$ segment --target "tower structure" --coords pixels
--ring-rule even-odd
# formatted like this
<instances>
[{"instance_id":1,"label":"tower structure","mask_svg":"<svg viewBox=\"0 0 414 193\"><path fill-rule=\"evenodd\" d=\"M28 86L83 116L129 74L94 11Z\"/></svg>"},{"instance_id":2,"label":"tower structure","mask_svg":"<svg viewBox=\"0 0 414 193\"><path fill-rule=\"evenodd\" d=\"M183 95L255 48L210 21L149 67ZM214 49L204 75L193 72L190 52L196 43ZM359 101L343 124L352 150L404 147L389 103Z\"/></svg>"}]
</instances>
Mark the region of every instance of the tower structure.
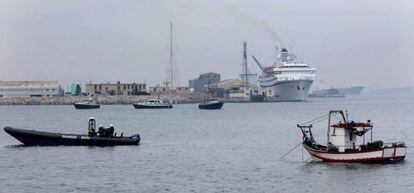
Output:
<instances>
[{"instance_id":1,"label":"tower structure","mask_svg":"<svg viewBox=\"0 0 414 193\"><path fill-rule=\"evenodd\" d=\"M243 45L242 64L242 74L241 72L240 76L243 81L244 85L245 88L249 87L249 79L254 76L256 76L256 74L251 73L248 68L247 53L247 41L243 41L242 47Z\"/></svg>"},{"instance_id":2,"label":"tower structure","mask_svg":"<svg viewBox=\"0 0 414 193\"><path fill-rule=\"evenodd\" d=\"M178 70L177 66L175 63L175 56L173 44L174 44L173 33L173 24L174 23L170 22L170 38L169 44L170 42L169 53L169 62L167 67L167 71L166 76L167 74L166 81L165 80L164 83L169 89L174 89L178 84L178 75L177 77Z\"/></svg>"}]
</instances>

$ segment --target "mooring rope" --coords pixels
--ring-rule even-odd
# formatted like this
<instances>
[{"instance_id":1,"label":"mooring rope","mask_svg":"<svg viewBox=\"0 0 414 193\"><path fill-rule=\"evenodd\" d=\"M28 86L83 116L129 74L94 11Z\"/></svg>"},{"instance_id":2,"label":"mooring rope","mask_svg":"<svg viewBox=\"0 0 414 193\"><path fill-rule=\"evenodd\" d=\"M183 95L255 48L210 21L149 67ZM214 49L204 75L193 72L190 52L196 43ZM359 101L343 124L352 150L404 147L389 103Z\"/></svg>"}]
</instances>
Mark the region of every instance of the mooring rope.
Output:
<instances>
[{"instance_id":1,"label":"mooring rope","mask_svg":"<svg viewBox=\"0 0 414 193\"><path fill-rule=\"evenodd\" d=\"M331 116L328 115L324 115L311 120L303 123L301 123L301 125L305 125L310 123L315 124L323 121L333 116L336 116L333 114L329 115Z\"/></svg>"},{"instance_id":2,"label":"mooring rope","mask_svg":"<svg viewBox=\"0 0 414 193\"><path fill-rule=\"evenodd\" d=\"M324 120L323 119L329 116L326 115L325 115L318 117L309 121L302 123L300 124L305 125L309 123L314 123L312 122L319 120L320 119Z\"/></svg>"},{"instance_id":3,"label":"mooring rope","mask_svg":"<svg viewBox=\"0 0 414 193\"><path fill-rule=\"evenodd\" d=\"M300 145L303 143L301 141L300 143L294 146L294 148L293 148L286 153L281 157L279 158L282 159L290 153Z\"/></svg>"}]
</instances>

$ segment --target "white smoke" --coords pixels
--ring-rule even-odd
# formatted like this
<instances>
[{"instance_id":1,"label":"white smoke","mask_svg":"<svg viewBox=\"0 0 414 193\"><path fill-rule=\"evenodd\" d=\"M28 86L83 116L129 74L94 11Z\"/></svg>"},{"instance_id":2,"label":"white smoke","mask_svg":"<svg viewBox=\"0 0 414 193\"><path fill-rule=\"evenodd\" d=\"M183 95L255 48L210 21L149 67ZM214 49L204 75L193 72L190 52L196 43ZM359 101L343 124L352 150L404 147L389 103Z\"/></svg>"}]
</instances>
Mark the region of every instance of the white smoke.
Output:
<instances>
[{"instance_id":1,"label":"white smoke","mask_svg":"<svg viewBox=\"0 0 414 193\"><path fill-rule=\"evenodd\" d=\"M212 17L221 19L222 18L227 18L238 23L243 23L252 28L257 29L261 29L268 33L270 38L278 43L281 47L285 47L284 43L274 29L275 29L270 21L260 17L241 10L237 4L227 5L220 4L220 6L216 6L213 4L198 1L196 2L182 1L179 6L179 9L174 9L173 14L176 19L177 23L181 20L185 20L188 18L193 18L198 15L201 18L207 17L206 18Z\"/></svg>"}]
</instances>

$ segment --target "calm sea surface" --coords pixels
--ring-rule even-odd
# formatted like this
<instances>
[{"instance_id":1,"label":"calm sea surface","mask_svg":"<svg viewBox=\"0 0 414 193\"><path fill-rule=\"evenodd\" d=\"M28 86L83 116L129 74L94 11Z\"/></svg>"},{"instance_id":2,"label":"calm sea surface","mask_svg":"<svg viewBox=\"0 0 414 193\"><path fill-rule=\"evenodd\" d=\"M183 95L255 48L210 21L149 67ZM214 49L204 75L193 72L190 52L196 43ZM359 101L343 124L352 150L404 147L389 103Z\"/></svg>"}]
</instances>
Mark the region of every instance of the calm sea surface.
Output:
<instances>
[{"instance_id":1,"label":"calm sea surface","mask_svg":"<svg viewBox=\"0 0 414 193\"><path fill-rule=\"evenodd\" d=\"M30 147L15 146L21 143L0 130L0 192L170 192L365 192L414 192L414 97L372 97L360 96L343 99L312 99L306 102L274 103L225 104L224 109L217 111L199 110L195 104L177 105L171 110L136 110L130 105L109 105L97 110L75 110L73 106L0 106L0 127L10 126L54 132L77 133L86 133L88 117L94 116L99 124L105 125L114 124L116 132L128 135L139 133L142 139L141 145L124 147ZM370 119L374 122L374 138L381 138L385 141L405 141L408 146L406 162L392 164L301 163L303 150L299 147L283 159L279 158L301 141L301 134L296 124L327 114L329 109L347 109L351 119L363 121ZM314 131L317 140L324 142L325 138L327 123L315 125ZM310 156L304 151L304 161Z\"/></svg>"}]
</instances>

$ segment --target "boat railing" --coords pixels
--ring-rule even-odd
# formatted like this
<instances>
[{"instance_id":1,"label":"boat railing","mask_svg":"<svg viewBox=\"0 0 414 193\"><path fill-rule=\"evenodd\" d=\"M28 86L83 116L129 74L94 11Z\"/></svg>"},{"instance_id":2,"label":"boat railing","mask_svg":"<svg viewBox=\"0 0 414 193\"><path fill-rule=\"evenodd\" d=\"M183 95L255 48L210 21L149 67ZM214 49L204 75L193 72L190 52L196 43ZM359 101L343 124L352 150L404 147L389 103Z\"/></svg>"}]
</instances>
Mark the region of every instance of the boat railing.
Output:
<instances>
[{"instance_id":1,"label":"boat railing","mask_svg":"<svg viewBox=\"0 0 414 193\"><path fill-rule=\"evenodd\" d=\"M406 146L404 142L395 142L391 143L385 143L383 144L383 148L388 148L401 147L405 147L406 149Z\"/></svg>"},{"instance_id":2,"label":"boat railing","mask_svg":"<svg viewBox=\"0 0 414 193\"><path fill-rule=\"evenodd\" d=\"M307 137L305 137L303 141L303 144L314 149L325 151L329 150L328 149L328 147L317 143L316 142L311 140L311 138Z\"/></svg>"},{"instance_id":3,"label":"boat railing","mask_svg":"<svg viewBox=\"0 0 414 193\"><path fill-rule=\"evenodd\" d=\"M340 150L338 149L344 149L345 152L363 152L368 151L385 149L390 148L406 148L406 146L404 142L403 142L383 143L382 141L376 141L369 143L350 146L344 146L328 145L327 150L336 152ZM321 146L318 148L321 149L320 147L324 147L315 143L313 146L315 148L319 146Z\"/></svg>"}]
</instances>

